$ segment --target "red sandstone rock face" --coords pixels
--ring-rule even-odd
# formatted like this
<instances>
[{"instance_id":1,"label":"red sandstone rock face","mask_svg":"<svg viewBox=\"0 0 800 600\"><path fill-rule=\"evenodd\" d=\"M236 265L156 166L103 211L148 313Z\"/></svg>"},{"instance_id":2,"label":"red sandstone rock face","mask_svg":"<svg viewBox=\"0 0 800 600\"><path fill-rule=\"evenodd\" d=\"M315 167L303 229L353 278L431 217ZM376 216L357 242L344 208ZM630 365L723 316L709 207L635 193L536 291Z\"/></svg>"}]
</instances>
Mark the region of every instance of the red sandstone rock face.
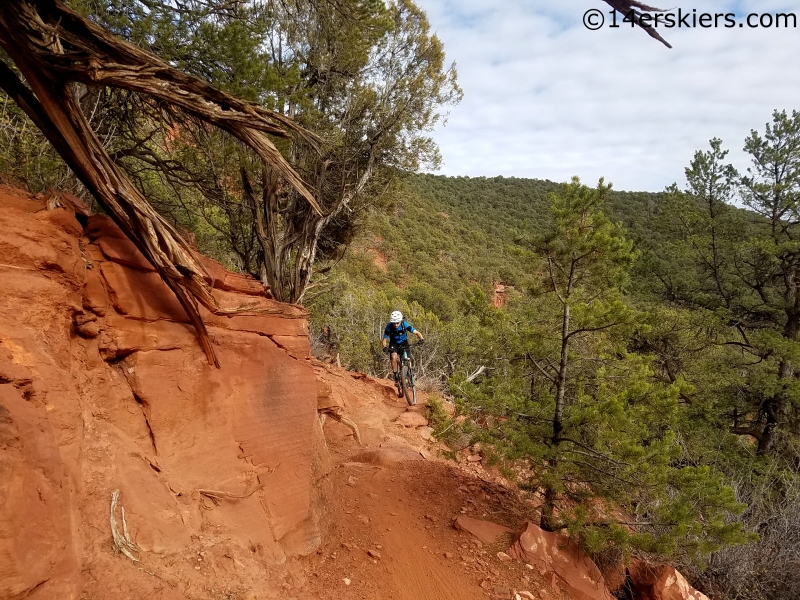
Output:
<instances>
[{"instance_id":1,"label":"red sandstone rock face","mask_svg":"<svg viewBox=\"0 0 800 600\"><path fill-rule=\"evenodd\" d=\"M494 284L493 294L491 302L491 305L496 308L502 308L505 304L507 299L506 295L507 291L507 287L501 283Z\"/></svg>"},{"instance_id":2,"label":"red sandstone rock face","mask_svg":"<svg viewBox=\"0 0 800 600\"><path fill-rule=\"evenodd\" d=\"M312 470L322 429L316 419L317 395L309 354L307 326L303 309L274 302L257 281L227 272L211 259L203 261L222 306L252 305L258 311L234 317L205 316L222 368L209 367L182 309L152 268L107 217L90 216L86 237L71 211L51 210L21 193L3 187L0 191L0 490L0 598L67 599L90 597L145 599L194 597L210 587L253 590L258 597L269 592L264 570L285 560L286 555L313 551L320 541L312 487ZM110 493L119 488L130 534L140 550L141 569L114 551L109 522ZM239 495L264 483L250 498L216 498L199 490Z\"/></svg>"},{"instance_id":3,"label":"red sandstone rock face","mask_svg":"<svg viewBox=\"0 0 800 600\"><path fill-rule=\"evenodd\" d=\"M652 565L640 560L634 560L629 569L633 595L636 600L709 600L707 596L694 588L687 582L680 572L668 565Z\"/></svg>"},{"instance_id":4,"label":"red sandstone rock face","mask_svg":"<svg viewBox=\"0 0 800 600\"><path fill-rule=\"evenodd\" d=\"M599 569L593 561L583 553L574 541L563 535L547 532L528 521L517 535L517 538L507 552L512 558L516 558L530 564L545 578L549 578L554 588L559 588L565 592L574 600L613 600Z\"/></svg>"},{"instance_id":5,"label":"red sandstone rock face","mask_svg":"<svg viewBox=\"0 0 800 600\"><path fill-rule=\"evenodd\" d=\"M69 523L71 516L68 483L51 428L46 419L13 385L0 385L0 473L3 481L0 485L0 585L0 598L22 598L31 590L37 590L35 597L48 598L74 597L77 591L75 579L77 560L72 533Z\"/></svg>"},{"instance_id":6,"label":"red sandstone rock face","mask_svg":"<svg viewBox=\"0 0 800 600\"><path fill-rule=\"evenodd\" d=\"M507 533L513 533L512 530L504 526L491 522L477 519L464 515L459 515L456 519L453 524L455 528L469 533L473 535L484 544L494 544L500 536Z\"/></svg>"}]
</instances>

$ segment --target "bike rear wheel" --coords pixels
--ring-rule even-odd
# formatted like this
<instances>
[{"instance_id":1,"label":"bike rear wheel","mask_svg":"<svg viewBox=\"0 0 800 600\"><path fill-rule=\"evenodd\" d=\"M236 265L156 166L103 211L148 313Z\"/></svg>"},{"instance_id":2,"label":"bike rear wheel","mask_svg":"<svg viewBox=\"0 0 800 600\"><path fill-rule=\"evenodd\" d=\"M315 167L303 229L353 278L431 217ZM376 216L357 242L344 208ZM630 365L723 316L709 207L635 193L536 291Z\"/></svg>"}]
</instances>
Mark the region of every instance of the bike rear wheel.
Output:
<instances>
[{"instance_id":1,"label":"bike rear wheel","mask_svg":"<svg viewBox=\"0 0 800 600\"><path fill-rule=\"evenodd\" d=\"M413 374L409 365L406 364L402 366L401 377L401 383L407 403L412 406L416 404L416 395Z\"/></svg>"}]
</instances>

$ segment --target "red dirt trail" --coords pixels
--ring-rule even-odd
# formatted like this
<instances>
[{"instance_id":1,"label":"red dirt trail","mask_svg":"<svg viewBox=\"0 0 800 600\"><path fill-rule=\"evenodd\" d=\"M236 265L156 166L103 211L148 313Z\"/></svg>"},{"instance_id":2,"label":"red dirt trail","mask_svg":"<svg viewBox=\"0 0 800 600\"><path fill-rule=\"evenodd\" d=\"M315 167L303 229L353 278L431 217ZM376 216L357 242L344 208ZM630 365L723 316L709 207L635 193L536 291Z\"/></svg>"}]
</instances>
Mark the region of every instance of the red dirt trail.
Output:
<instances>
[{"instance_id":1,"label":"red dirt trail","mask_svg":"<svg viewBox=\"0 0 800 600\"><path fill-rule=\"evenodd\" d=\"M391 421L407 409L402 401L392 397L390 388L383 382L368 379L352 383L348 400L346 406L358 423L362 408L370 407L374 424L377 413L386 415L386 433L361 448L340 423L327 421L325 429L331 455L336 464L330 476L334 504L330 518L331 525L326 543L313 555L301 561L305 575L298 599L470 600L488 598L511 598L514 590L536 590L545 586L533 580L535 574L519 562L502 562L496 554L509 546L511 535L502 536L494 545L486 546L470 535L453 528L454 517L463 514L515 527L533 512L529 505L498 483L481 466L438 459L438 443L425 441L420 435L421 429L401 427ZM423 413L423 404L410 410ZM329 371L321 374L324 380L333 372Z\"/></svg>"}]
</instances>

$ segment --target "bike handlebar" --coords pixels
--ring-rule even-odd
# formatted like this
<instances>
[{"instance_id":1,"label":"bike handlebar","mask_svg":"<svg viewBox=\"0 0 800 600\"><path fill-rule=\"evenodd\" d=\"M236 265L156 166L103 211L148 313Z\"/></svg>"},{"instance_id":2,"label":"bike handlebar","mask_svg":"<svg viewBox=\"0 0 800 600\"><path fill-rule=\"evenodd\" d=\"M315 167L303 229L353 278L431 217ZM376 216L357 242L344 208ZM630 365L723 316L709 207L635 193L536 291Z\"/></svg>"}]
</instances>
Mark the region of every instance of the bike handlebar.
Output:
<instances>
[{"instance_id":1,"label":"bike handlebar","mask_svg":"<svg viewBox=\"0 0 800 600\"><path fill-rule=\"evenodd\" d=\"M423 345L425 342L424 338L423 340L420 340L413 344L409 344L409 348ZM382 347L382 351L383 353L388 354L391 352L391 348L388 346L386 347Z\"/></svg>"}]
</instances>

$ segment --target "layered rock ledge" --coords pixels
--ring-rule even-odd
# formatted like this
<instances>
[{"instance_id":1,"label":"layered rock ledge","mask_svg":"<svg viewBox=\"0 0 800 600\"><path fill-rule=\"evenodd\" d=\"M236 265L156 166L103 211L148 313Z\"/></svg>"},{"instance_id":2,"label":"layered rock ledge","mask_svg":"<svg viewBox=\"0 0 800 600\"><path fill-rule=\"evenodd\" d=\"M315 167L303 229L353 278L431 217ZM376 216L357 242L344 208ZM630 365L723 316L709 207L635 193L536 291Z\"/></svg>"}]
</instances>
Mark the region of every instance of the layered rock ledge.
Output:
<instances>
[{"instance_id":1,"label":"layered rock ledge","mask_svg":"<svg viewBox=\"0 0 800 600\"><path fill-rule=\"evenodd\" d=\"M223 307L253 305L254 313L227 317L204 314L222 368L210 367L178 302L148 263L108 217L94 215L83 225L66 208L48 210L45 203L15 189L0 188L0 497L0 597L37 599L94 597L183 598L208 586L211 565L216 586L246 584L248 589L260 590L257 578L290 555L312 552L320 542L313 485L314 457L323 436L316 417L317 393L310 358L306 315L301 308L276 302L258 281L226 271L218 262L203 259L216 294ZM120 490L120 502L138 563L122 557L111 539L110 504L113 490Z\"/></svg>"}]
</instances>

